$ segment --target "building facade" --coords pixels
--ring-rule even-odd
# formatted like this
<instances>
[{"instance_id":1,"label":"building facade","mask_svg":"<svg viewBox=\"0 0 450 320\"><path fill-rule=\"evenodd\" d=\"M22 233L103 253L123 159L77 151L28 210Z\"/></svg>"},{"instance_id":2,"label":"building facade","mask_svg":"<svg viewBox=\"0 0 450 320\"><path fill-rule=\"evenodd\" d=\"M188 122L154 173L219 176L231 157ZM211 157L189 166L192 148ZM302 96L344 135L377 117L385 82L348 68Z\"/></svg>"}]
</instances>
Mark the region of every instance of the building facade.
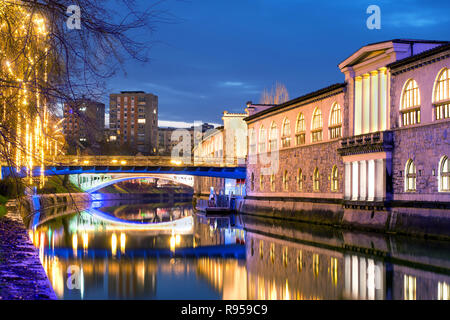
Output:
<instances>
[{"instance_id":1,"label":"building facade","mask_svg":"<svg viewBox=\"0 0 450 320\"><path fill-rule=\"evenodd\" d=\"M252 111L245 120L248 126L247 196L242 210L246 212L322 223L348 225L370 229L449 236L450 221L447 217L450 208L449 169L450 140L448 136L450 120L450 88L449 84L450 46L448 42L403 40L399 39L364 46L338 65L345 76L345 81L272 107L249 106Z\"/></svg>"},{"instance_id":2,"label":"building facade","mask_svg":"<svg viewBox=\"0 0 450 320\"><path fill-rule=\"evenodd\" d=\"M244 138L247 136L247 125L243 119L248 116L248 112L244 113L230 113L224 110L222 119L224 125L213 129L207 130L204 134L200 142L195 146L193 151L194 157L194 163L201 164L209 164L218 166L235 165L245 165L247 154L247 139ZM194 177L194 189L197 196L201 198L208 197L211 192L237 195L241 196L245 194L245 181L241 180L207 177Z\"/></svg>"},{"instance_id":3,"label":"building facade","mask_svg":"<svg viewBox=\"0 0 450 320\"><path fill-rule=\"evenodd\" d=\"M84 145L92 145L103 140L103 133L105 125L105 104L87 99L81 99L68 103L64 103L63 118L63 129L66 140L70 145L76 145L80 143Z\"/></svg>"},{"instance_id":4,"label":"building facade","mask_svg":"<svg viewBox=\"0 0 450 320\"><path fill-rule=\"evenodd\" d=\"M152 155L157 154L158 136L158 96L142 91L121 91L120 94L110 94L109 126L111 133L109 140L111 142L115 141L120 145L129 145L136 153L140 153L144 155Z\"/></svg>"}]
</instances>

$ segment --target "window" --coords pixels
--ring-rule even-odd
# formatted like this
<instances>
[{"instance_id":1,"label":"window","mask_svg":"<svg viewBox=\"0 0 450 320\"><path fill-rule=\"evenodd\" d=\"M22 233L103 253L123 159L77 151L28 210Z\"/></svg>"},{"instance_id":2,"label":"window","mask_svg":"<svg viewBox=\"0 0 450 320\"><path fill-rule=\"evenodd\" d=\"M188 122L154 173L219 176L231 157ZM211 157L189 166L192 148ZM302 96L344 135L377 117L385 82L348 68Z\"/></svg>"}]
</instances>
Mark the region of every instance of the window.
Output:
<instances>
[{"instance_id":1,"label":"window","mask_svg":"<svg viewBox=\"0 0 450 320\"><path fill-rule=\"evenodd\" d=\"M404 274L404 300L416 300L416 277Z\"/></svg>"},{"instance_id":2,"label":"window","mask_svg":"<svg viewBox=\"0 0 450 320\"><path fill-rule=\"evenodd\" d=\"M330 115L329 128L329 135L330 139L333 139L341 137L342 120L341 117L341 108L339 104L335 103L332 108Z\"/></svg>"},{"instance_id":3,"label":"window","mask_svg":"<svg viewBox=\"0 0 450 320\"><path fill-rule=\"evenodd\" d=\"M303 113L299 113L298 118L297 116L296 133L296 146L305 144L306 140L305 139L306 126L305 125L305 119Z\"/></svg>"},{"instance_id":4,"label":"window","mask_svg":"<svg viewBox=\"0 0 450 320\"><path fill-rule=\"evenodd\" d=\"M285 191L288 191L289 187L289 181L288 172L286 169L283 174L283 187Z\"/></svg>"},{"instance_id":5,"label":"window","mask_svg":"<svg viewBox=\"0 0 450 320\"><path fill-rule=\"evenodd\" d=\"M415 80L411 79L406 83L406 85L402 95L401 104L401 111L400 109L402 120L402 126L414 125L415 124L420 123L420 94L418 86Z\"/></svg>"},{"instance_id":6,"label":"window","mask_svg":"<svg viewBox=\"0 0 450 320\"><path fill-rule=\"evenodd\" d=\"M290 147L291 135L291 130L290 123L289 119L286 118L283 123L282 132L282 137L281 139L283 148Z\"/></svg>"},{"instance_id":7,"label":"window","mask_svg":"<svg viewBox=\"0 0 450 320\"><path fill-rule=\"evenodd\" d=\"M252 171L251 178L251 191L255 190L254 189L254 177L255 179L254 174Z\"/></svg>"},{"instance_id":8,"label":"window","mask_svg":"<svg viewBox=\"0 0 450 320\"><path fill-rule=\"evenodd\" d=\"M405 173L405 191L410 192L415 192L416 190L416 168L413 161L409 159L406 165Z\"/></svg>"},{"instance_id":9,"label":"window","mask_svg":"<svg viewBox=\"0 0 450 320\"><path fill-rule=\"evenodd\" d=\"M273 174L271 174L270 179L270 185L271 191L275 191L275 175Z\"/></svg>"},{"instance_id":10,"label":"window","mask_svg":"<svg viewBox=\"0 0 450 320\"><path fill-rule=\"evenodd\" d=\"M254 129L250 129L250 140L249 142L250 150L249 150L251 155L255 155L256 153L256 134Z\"/></svg>"},{"instance_id":11,"label":"window","mask_svg":"<svg viewBox=\"0 0 450 320\"><path fill-rule=\"evenodd\" d=\"M438 120L450 118L450 69L446 68L442 70L437 79L435 85L434 103L435 113L435 119Z\"/></svg>"},{"instance_id":12,"label":"window","mask_svg":"<svg viewBox=\"0 0 450 320\"><path fill-rule=\"evenodd\" d=\"M444 156L441 161L439 174L440 186L439 191L444 192L450 192L450 162L448 157Z\"/></svg>"},{"instance_id":13,"label":"window","mask_svg":"<svg viewBox=\"0 0 450 320\"><path fill-rule=\"evenodd\" d=\"M316 167L314 171L313 178L313 190L315 191L319 191L320 189L320 174L318 168Z\"/></svg>"},{"instance_id":14,"label":"window","mask_svg":"<svg viewBox=\"0 0 450 320\"><path fill-rule=\"evenodd\" d=\"M263 153L266 152L266 131L264 127L265 126L261 126L259 130L259 153Z\"/></svg>"},{"instance_id":15,"label":"window","mask_svg":"<svg viewBox=\"0 0 450 320\"><path fill-rule=\"evenodd\" d=\"M260 174L260 191L263 191L264 189L264 175L262 174Z\"/></svg>"},{"instance_id":16,"label":"window","mask_svg":"<svg viewBox=\"0 0 450 320\"><path fill-rule=\"evenodd\" d=\"M311 136L312 142L315 142L322 141L322 128L323 126L322 113L319 107L314 110L312 122Z\"/></svg>"},{"instance_id":17,"label":"window","mask_svg":"<svg viewBox=\"0 0 450 320\"><path fill-rule=\"evenodd\" d=\"M277 145L278 135L277 126L275 122L272 122L270 129L269 136L269 151L273 151L277 150Z\"/></svg>"},{"instance_id":18,"label":"window","mask_svg":"<svg viewBox=\"0 0 450 320\"><path fill-rule=\"evenodd\" d=\"M331 191L335 192L339 190L339 184L338 169L336 165L334 167L333 165L331 176Z\"/></svg>"},{"instance_id":19,"label":"window","mask_svg":"<svg viewBox=\"0 0 450 320\"><path fill-rule=\"evenodd\" d=\"M303 187L303 180L302 169L300 168L298 169L297 180L297 189L298 191L302 191Z\"/></svg>"}]
</instances>

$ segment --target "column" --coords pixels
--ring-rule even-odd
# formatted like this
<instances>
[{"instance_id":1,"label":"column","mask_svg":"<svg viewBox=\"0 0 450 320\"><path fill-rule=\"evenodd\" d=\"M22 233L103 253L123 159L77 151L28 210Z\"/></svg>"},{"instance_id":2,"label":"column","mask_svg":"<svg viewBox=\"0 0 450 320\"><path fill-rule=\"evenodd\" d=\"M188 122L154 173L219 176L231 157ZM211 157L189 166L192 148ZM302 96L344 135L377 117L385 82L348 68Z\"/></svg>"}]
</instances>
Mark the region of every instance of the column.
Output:
<instances>
[{"instance_id":1,"label":"column","mask_svg":"<svg viewBox=\"0 0 450 320\"><path fill-rule=\"evenodd\" d=\"M377 180L375 176L375 160L369 160L368 163L368 201L373 201L375 197L375 190L377 182Z\"/></svg>"},{"instance_id":2,"label":"column","mask_svg":"<svg viewBox=\"0 0 450 320\"><path fill-rule=\"evenodd\" d=\"M375 178L376 182L375 187L375 199L379 201L385 199L386 181L385 159L376 159L375 162Z\"/></svg>"},{"instance_id":3,"label":"column","mask_svg":"<svg viewBox=\"0 0 450 320\"><path fill-rule=\"evenodd\" d=\"M371 121L370 132L375 132L379 130L379 103L378 99L379 93L379 88L378 71L376 70L371 72Z\"/></svg>"},{"instance_id":4,"label":"column","mask_svg":"<svg viewBox=\"0 0 450 320\"><path fill-rule=\"evenodd\" d=\"M354 135L360 135L362 132L362 78L362 76L355 77L355 95L354 120Z\"/></svg>"},{"instance_id":5,"label":"column","mask_svg":"<svg viewBox=\"0 0 450 320\"><path fill-rule=\"evenodd\" d=\"M344 188L344 199L346 199L348 200L352 198L352 164L351 162L347 162L345 163L344 164L344 173L345 177Z\"/></svg>"},{"instance_id":6,"label":"column","mask_svg":"<svg viewBox=\"0 0 450 320\"><path fill-rule=\"evenodd\" d=\"M358 200L359 194L359 180L359 162L357 161L353 162L352 163L352 200Z\"/></svg>"},{"instance_id":7,"label":"column","mask_svg":"<svg viewBox=\"0 0 450 320\"><path fill-rule=\"evenodd\" d=\"M363 134L368 133L369 133L370 129L370 76L368 73L363 75L363 119L362 132Z\"/></svg>"},{"instance_id":8,"label":"column","mask_svg":"<svg viewBox=\"0 0 450 320\"><path fill-rule=\"evenodd\" d=\"M366 278L367 271L366 268L366 260L363 256L359 258L360 262L360 271L359 269L360 281L359 298L362 299L366 299L366 290L367 292L366 285L367 287Z\"/></svg>"},{"instance_id":9,"label":"column","mask_svg":"<svg viewBox=\"0 0 450 320\"><path fill-rule=\"evenodd\" d=\"M379 93L379 131L383 131L387 129L387 74L387 68L384 67L379 69L379 88L380 86Z\"/></svg>"},{"instance_id":10,"label":"column","mask_svg":"<svg viewBox=\"0 0 450 320\"><path fill-rule=\"evenodd\" d=\"M362 201L366 200L367 196L367 163L364 159L363 161L359 161L360 174L360 178L359 179L360 183L359 200L363 200Z\"/></svg>"}]
</instances>

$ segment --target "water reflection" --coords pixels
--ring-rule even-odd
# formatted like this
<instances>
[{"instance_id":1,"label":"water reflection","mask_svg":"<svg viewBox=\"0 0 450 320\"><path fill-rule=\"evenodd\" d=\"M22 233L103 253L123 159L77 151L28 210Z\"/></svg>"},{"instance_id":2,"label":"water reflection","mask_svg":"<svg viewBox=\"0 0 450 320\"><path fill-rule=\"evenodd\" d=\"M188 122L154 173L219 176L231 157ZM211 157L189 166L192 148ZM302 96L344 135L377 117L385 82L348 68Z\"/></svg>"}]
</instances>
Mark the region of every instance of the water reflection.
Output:
<instances>
[{"instance_id":1,"label":"water reflection","mask_svg":"<svg viewBox=\"0 0 450 320\"><path fill-rule=\"evenodd\" d=\"M101 203L80 213L66 212L41 213L39 225L30 226L29 237L39 249L40 258L58 297L64 299L311 299L406 299L449 299L450 269L450 243L352 232L297 223L289 223L246 216L208 217L193 214L190 204L180 204L169 207L162 205L158 212L158 206Z\"/></svg>"}]
</instances>

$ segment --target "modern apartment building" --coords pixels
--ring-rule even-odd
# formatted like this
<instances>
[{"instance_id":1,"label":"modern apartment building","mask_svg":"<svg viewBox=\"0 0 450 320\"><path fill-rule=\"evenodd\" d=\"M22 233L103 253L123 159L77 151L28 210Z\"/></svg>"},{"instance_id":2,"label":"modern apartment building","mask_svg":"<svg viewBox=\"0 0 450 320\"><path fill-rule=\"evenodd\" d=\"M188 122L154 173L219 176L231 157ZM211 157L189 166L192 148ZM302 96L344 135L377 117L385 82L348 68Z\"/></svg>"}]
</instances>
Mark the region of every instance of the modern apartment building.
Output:
<instances>
[{"instance_id":1,"label":"modern apartment building","mask_svg":"<svg viewBox=\"0 0 450 320\"><path fill-rule=\"evenodd\" d=\"M101 141L103 137L103 132L105 124L105 104L87 99L81 99L68 103L64 103L63 118L63 132L68 143L73 145L80 142L84 145L92 145Z\"/></svg>"},{"instance_id":2,"label":"modern apartment building","mask_svg":"<svg viewBox=\"0 0 450 320\"><path fill-rule=\"evenodd\" d=\"M121 145L127 145L133 149L136 153L140 153L144 155L153 155L157 153L158 133L158 96L142 91L121 91L121 94L110 94L110 100L109 123L110 133L109 142L115 141Z\"/></svg>"}]
</instances>

